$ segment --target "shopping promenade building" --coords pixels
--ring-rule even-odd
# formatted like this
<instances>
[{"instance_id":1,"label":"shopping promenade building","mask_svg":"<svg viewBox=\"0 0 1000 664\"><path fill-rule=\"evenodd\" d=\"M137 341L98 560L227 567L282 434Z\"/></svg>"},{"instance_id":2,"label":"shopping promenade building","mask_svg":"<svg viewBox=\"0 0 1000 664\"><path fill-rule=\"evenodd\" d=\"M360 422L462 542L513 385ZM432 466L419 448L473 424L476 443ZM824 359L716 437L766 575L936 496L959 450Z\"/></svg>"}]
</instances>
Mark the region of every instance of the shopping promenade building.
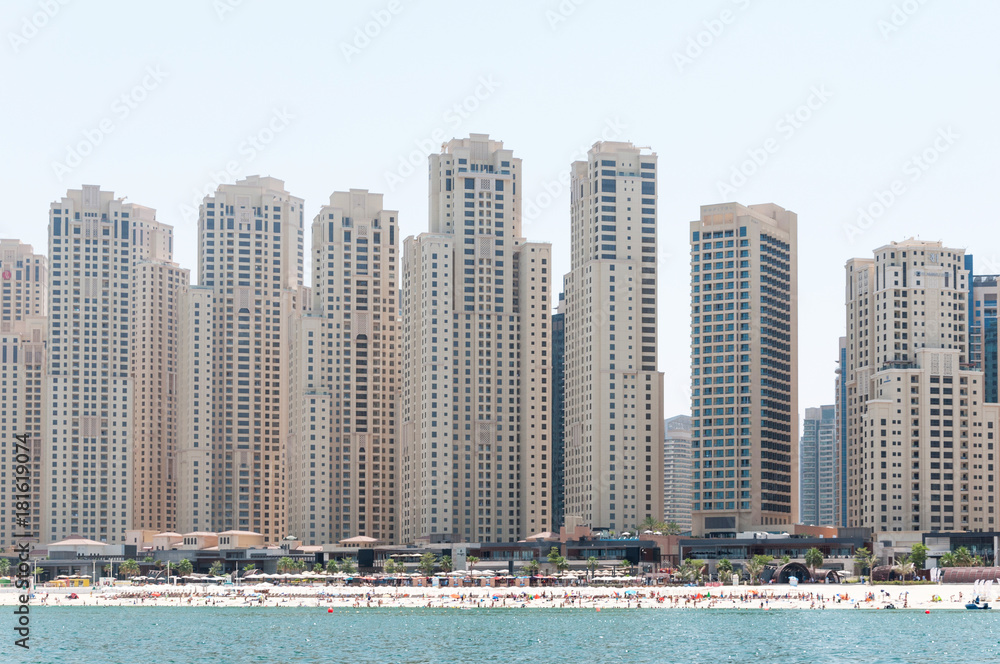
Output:
<instances>
[{"instance_id":1,"label":"shopping promenade building","mask_svg":"<svg viewBox=\"0 0 1000 664\"><path fill-rule=\"evenodd\" d=\"M32 246L13 239L0 239L0 514L8 516L0 520L0 541L7 543L15 541L14 534L32 533L41 538L43 506L39 489L41 485L44 396L47 328L48 286L48 262L45 256L35 252ZM23 510L15 509L15 491L12 483L19 450L16 436L28 436L22 442L29 450L30 483L36 489L30 494L29 521L17 528L12 515ZM48 519L43 523L48 530Z\"/></svg>"},{"instance_id":2,"label":"shopping promenade building","mask_svg":"<svg viewBox=\"0 0 1000 664\"><path fill-rule=\"evenodd\" d=\"M205 197L199 210L198 233L199 284L182 290L179 332L178 405L180 413L177 460L177 521L180 532L253 530L272 543L286 536L285 518L284 454L288 434L290 319L308 299L303 284L303 201L287 192L281 179L251 176L231 184L220 185L215 193Z\"/></svg>"},{"instance_id":3,"label":"shopping promenade building","mask_svg":"<svg viewBox=\"0 0 1000 664\"><path fill-rule=\"evenodd\" d=\"M289 400L289 435L286 459L288 532L307 544L325 544L359 536L376 538L386 544L395 544L401 502L397 487L399 475L396 445L400 362L397 277L398 212L383 209L382 195L352 188L349 192L335 192L312 222L312 306L292 319Z\"/></svg>"},{"instance_id":4,"label":"shopping promenade building","mask_svg":"<svg viewBox=\"0 0 1000 664\"><path fill-rule=\"evenodd\" d=\"M986 380L981 365L970 361L969 316L971 276L963 249L948 248L941 243L909 239L876 248L872 258L854 258L846 263L846 365L841 376L846 391L848 468L847 487L847 525L882 531L956 530L996 530L996 478L994 459L1000 405L985 402Z\"/></svg>"},{"instance_id":5,"label":"shopping promenade building","mask_svg":"<svg viewBox=\"0 0 1000 664\"><path fill-rule=\"evenodd\" d=\"M744 206L736 203L702 206L700 219L690 223L691 259L691 350L693 503L692 526L693 535L733 536L737 533L796 523L798 506L797 215L774 204Z\"/></svg>"},{"instance_id":6,"label":"shopping promenade building","mask_svg":"<svg viewBox=\"0 0 1000 664\"><path fill-rule=\"evenodd\" d=\"M633 528L647 518L663 519L663 373L658 371L656 202L657 154L625 142L598 142L590 150L586 161L573 162L571 182L571 271L565 276L565 513L593 527L621 531Z\"/></svg>"},{"instance_id":7,"label":"shopping promenade building","mask_svg":"<svg viewBox=\"0 0 1000 664\"><path fill-rule=\"evenodd\" d=\"M403 472L401 542L427 538L433 541L501 542L518 540L550 528L551 470L550 334L552 281L550 244L527 242L521 235L521 160L499 142L480 133L448 142L441 153L429 156L429 231L404 240L401 311L403 335L400 447L396 466Z\"/></svg>"}]
</instances>

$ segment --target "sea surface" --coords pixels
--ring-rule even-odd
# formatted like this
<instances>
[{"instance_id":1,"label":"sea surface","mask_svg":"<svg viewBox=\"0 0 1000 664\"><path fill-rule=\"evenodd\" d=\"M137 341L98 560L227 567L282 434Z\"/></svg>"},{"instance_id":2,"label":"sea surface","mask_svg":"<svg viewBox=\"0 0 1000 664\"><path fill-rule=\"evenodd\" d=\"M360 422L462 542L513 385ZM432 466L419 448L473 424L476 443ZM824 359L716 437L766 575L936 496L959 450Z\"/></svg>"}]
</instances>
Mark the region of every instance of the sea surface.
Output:
<instances>
[{"instance_id":1,"label":"sea surface","mask_svg":"<svg viewBox=\"0 0 1000 664\"><path fill-rule=\"evenodd\" d=\"M31 609L31 650L14 648L10 617L2 619L5 642L0 643L0 662L49 664L220 663L379 662L389 663L514 662L630 663L695 662L839 663L844 662L986 662L1000 657L1000 611L924 611L623 609L401 609L301 608L138 607L39 607Z\"/></svg>"}]
</instances>

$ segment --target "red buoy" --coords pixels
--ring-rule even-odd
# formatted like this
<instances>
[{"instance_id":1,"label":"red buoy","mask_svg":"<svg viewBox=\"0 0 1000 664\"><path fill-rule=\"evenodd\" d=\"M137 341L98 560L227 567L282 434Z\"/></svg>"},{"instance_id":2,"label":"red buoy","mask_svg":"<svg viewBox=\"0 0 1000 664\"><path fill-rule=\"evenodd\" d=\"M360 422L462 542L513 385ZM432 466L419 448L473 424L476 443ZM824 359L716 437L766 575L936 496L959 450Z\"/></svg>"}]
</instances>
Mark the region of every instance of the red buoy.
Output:
<instances>
[{"instance_id":1,"label":"red buoy","mask_svg":"<svg viewBox=\"0 0 1000 664\"><path fill-rule=\"evenodd\" d=\"M926 610L925 613L926 614L930 614L930 610Z\"/></svg>"},{"instance_id":2,"label":"red buoy","mask_svg":"<svg viewBox=\"0 0 1000 664\"><path fill-rule=\"evenodd\" d=\"M332 608L328 608L328 613L333 613L333 609Z\"/></svg>"}]
</instances>

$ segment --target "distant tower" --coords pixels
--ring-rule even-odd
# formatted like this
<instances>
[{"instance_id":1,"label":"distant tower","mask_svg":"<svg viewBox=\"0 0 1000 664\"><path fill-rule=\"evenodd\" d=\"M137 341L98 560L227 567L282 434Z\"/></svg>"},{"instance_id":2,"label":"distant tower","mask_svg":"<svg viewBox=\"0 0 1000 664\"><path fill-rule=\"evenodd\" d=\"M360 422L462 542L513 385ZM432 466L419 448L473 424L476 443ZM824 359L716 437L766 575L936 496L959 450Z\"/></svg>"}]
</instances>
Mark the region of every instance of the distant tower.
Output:
<instances>
[{"instance_id":1,"label":"distant tower","mask_svg":"<svg viewBox=\"0 0 1000 664\"><path fill-rule=\"evenodd\" d=\"M799 521L805 525L836 526L836 500L837 492L836 481L839 474L836 470L836 426L837 422L835 406L806 408L799 453L800 513Z\"/></svg>"},{"instance_id":2,"label":"distant tower","mask_svg":"<svg viewBox=\"0 0 1000 664\"><path fill-rule=\"evenodd\" d=\"M565 511L565 455L564 438L565 416L565 307L564 294L560 293L556 313L552 315L552 477L551 481L552 491L552 519L551 530L557 533L564 523Z\"/></svg>"},{"instance_id":3,"label":"distant tower","mask_svg":"<svg viewBox=\"0 0 1000 664\"><path fill-rule=\"evenodd\" d=\"M690 532L691 524L692 498L693 494L691 446L691 418L685 414L666 419L664 426L664 522L676 522L682 532Z\"/></svg>"}]
</instances>

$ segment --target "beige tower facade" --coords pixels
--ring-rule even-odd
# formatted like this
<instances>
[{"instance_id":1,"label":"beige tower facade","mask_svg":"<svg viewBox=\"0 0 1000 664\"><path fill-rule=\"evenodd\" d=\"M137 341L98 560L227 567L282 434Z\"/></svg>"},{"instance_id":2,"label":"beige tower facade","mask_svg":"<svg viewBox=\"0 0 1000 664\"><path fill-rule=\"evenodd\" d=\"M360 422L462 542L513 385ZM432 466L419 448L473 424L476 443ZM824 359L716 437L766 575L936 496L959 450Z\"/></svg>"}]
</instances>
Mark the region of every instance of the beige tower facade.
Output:
<instances>
[{"instance_id":1,"label":"beige tower facade","mask_svg":"<svg viewBox=\"0 0 1000 664\"><path fill-rule=\"evenodd\" d=\"M132 447L133 423L131 285L135 263L149 253L146 245L136 245L132 230L138 220L152 221L156 215L151 209L125 202L97 186L85 185L81 190L69 190L64 198L51 204L49 214L49 293L51 300L48 324L48 368L43 440L42 508L45 519L41 539L52 542L73 534L107 543L121 543L132 522Z\"/></svg>"},{"instance_id":2,"label":"beige tower facade","mask_svg":"<svg viewBox=\"0 0 1000 664\"><path fill-rule=\"evenodd\" d=\"M430 155L430 231L404 241L402 309L403 335L400 464L403 468L401 542L418 540L502 542L517 540L550 528L550 359L551 245L526 242L520 235L521 160L487 135L475 134L448 142L441 154Z\"/></svg>"},{"instance_id":3,"label":"beige tower facade","mask_svg":"<svg viewBox=\"0 0 1000 664\"><path fill-rule=\"evenodd\" d=\"M132 448L132 481L133 529L151 529L160 533L177 529L176 510L177 485L175 459L178 429L177 392L179 303L180 291L189 284L189 271L173 263L173 227L157 222L147 214L140 214L132 219L131 231L136 254L131 283L131 378L133 387Z\"/></svg>"},{"instance_id":4,"label":"beige tower facade","mask_svg":"<svg viewBox=\"0 0 1000 664\"><path fill-rule=\"evenodd\" d=\"M398 369L400 356L397 307L398 289L398 212L383 209L382 195L352 188L349 192L335 192L312 222L312 311L293 318L289 423L291 432L287 456L288 530L305 543L320 544L357 536L371 537L395 544L400 508L397 459Z\"/></svg>"},{"instance_id":5,"label":"beige tower facade","mask_svg":"<svg viewBox=\"0 0 1000 664\"><path fill-rule=\"evenodd\" d=\"M993 458L999 406L985 403L984 374L979 366L969 362L969 301L970 279L963 250L913 239L876 248L873 258L855 258L846 264L846 366L842 374L846 394L847 476L847 525L869 527L876 531L940 530L995 530L996 485Z\"/></svg>"},{"instance_id":6,"label":"beige tower facade","mask_svg":"<svg viewBox=\"0 0 1000 664\"><path fill-rule=\"evenodd\" d=\"M289 387L290 319L301 306L303 263L303 201L287 192L281 179L251 176L230 185L222 185L204 200L199 211L199 286L183 290L181 298L181 363L178 369L178 404L181 420L178 444L178 528L183 532L198 530L252 530L274 543L286 535L285 512L284 461Z\"/></svg>"},{"instance_id":7,"label":"beige tower facade","mask_svg":"<svg viewBox=\"0 0 1000 664\"><path fill-rule=\"evenodd\" d=\"M571 197L571 272L565 277L565 515L580 517L593 527L620 531L634 528L648 517L661 521L664 513L663 412L663 374L657 370L657 315L656 154L626 142L597 142L588 153L588 160L572 164Z\"/></svg>"},{"instance_id":8,"label":"beige tower facade","mask_svg":"<svg viewBox=\"0 0 1000 664\"><path fill-rule=\"evenodd\" d=\"M797 316L797 215L774 204L744 206L736 203L702 206L700 219L690 223L692 286L691 332L693 509L692 526L693 534L726 536L755 529L770 529L797 522L798 489Z\"/></svg>"},{"instance_id":9,"label":"beige tower facade","mask_svg":"<svg viewBox=\"0 0 1000 664\"><path fill-rule=\"evenodd\" d=\"M8 515L0 524L0 540L6 543L15 541L14 534L32 534L39 537L42 530L41 467L47 327L47 258L35 253L32 246L16 240L2 239L0 243L0 514ZM19 527L12 516L23 511L16 508L14 478L15 457L18 451L15 436L27 436L26 443L30 453L29 520Z\"/></svg>"}]
</instances>

